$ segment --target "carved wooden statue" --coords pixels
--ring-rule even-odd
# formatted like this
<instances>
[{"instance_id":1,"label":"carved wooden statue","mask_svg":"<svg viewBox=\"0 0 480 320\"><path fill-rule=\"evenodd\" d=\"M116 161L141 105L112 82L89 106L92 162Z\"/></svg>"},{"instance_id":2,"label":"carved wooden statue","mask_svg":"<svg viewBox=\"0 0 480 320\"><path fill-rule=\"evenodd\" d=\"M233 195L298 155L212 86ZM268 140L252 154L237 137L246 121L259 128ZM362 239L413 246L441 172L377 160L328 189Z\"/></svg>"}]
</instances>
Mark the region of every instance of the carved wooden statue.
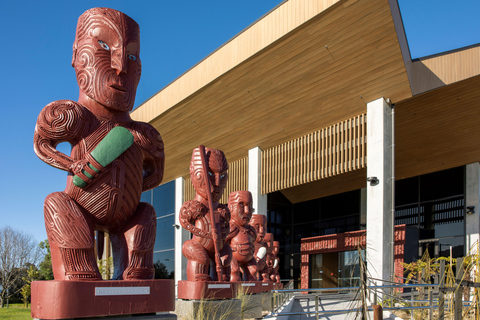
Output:
<instances>
[{"instance_id":1,"label":"carved wooden statue","mask_svg":"<svg viewBox=\"0 0 480 320\"><path fill-rule=\"evenodd\" d=\"M133 121L128 114L133 108L137 87L141 74L139 26L133 19L118 11L106 8L93 8L82 14L78 21L72 59L80 91L78 102L67 100L54 101L43 109L38 118L34 135L34 149L39 158L50 165L68 172L66 191L53 193L47 196L44 207L46 229L51 249L54 276L56 280L101 280L94 252L94 230L100 231L99 240L103 238L103 232L108 232L112 241L114 264L114 279L152 279L154 275L153 262L153 252L156 230L156 215L152 206L140 202L141 193L158 185L162 181L164 166L164 146L159 133L149 124ZM62 142L70 142L72 149L70 156L59 152L55 147Z\"/></svg>"},{"instance_id":2,"label":"carved wooden statue","mask_svg":"<svg viewBox=\"0 0 480 320\"><path fill-rule=\"evenodd\" d=\"M226 281L230 272L230 264L232 256L231 248L226 242L226 238L229 232L230 211L226 205L219 203L227 183L228 176L227 172L228 166L226 159L221 150L200 147L193 150L190 168L191 180L196 192L195 199L184 203L180 211L180 222L182 226L193 234L192 239L184 242L182 249L183 255L188 259L187 266L187 281L209 281L213 280ZM210 275L210 261L217 269Z\"/></svg>"},{"instance_id":3,"label":"carved wooden statue","mask_svg":"<svg viewBox=\"0 0 480 320\"><path fill-rule=\"evenodd\" d=\"M270 275L270 280L277 283L280 283L280 276L279 272L280 262L280 258L278 257L279 249L279 245L280 247L279 241L273 241L273 251L272 251L274 259L273 267L273 271Z\"/></svg>"},{"instance_id":4,"label":"carved wooden statue","mask_svg":"<svg viewBox=\"0 0 480 320\"><path fill-rule=\"evenodd\" d=\"M257 236L254 243L255 249L255 256L257 263L258 281L269 282L268 273L268 268L266 264L267 245L263 240L266 234L266 225L267 223L266 216L261 214L253 214L249 224L254 227L256 231Z\"/></svg>"},{"instance_id":5,"label":"carved wooden statue","mask_svg":"<svg viewBox=\"0 0 480 320\"><path fill-rule=\"evenodd\" d=\"M273 234L271 233L266 233L265 237L264 238L264 242L266 243L267 247L266 261L268 276L269 281L271 281L271 277L274 271L274 260L275 262L273 251Z\"/></svg>"},{"instance_id":6,"label":"carved wooden statue","mask_svg":"<svg viewBox=\"0 0 480 320\"><path fill-rule=\"evenodd\" d=\"M236 191L229 194L228 206L231 213L230 228L230 233L227 238L227 241L230 245L233 257L231 264L230 281L257 281L257 264L254 255L255 250L254 243L256 236L255 228L249 225L253 212L252 206L253 202L251 193L248 191Z\"/></svg>"}]
</instances>

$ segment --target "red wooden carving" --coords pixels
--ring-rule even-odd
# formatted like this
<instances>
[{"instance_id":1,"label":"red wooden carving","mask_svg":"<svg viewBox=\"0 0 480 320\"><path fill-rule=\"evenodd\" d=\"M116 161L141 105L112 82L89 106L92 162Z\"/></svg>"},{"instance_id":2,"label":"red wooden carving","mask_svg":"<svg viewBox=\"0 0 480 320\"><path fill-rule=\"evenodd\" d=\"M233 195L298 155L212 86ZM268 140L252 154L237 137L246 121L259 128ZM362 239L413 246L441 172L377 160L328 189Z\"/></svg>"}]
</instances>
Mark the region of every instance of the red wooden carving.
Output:
<instances>
[{"instance_id":1,"label":"red wooden carving","mask_svg":"<svg viewBox=\"0 0 480 320\"><path fill-rule=\"evenodd\" d=\"M270 273L270 278L273 282L280 283L280 276L279 272L280 264L280 258L278 257L279 249L280 246L279 241L273 241L273 251L272 251L274 263L273 261L273 272Z\"/></svg>"},{"instance_id":2,"label":"red wooden carving","mask_svg":"<svg viewBox=\"0 0 480 320\"><path fill-rule=\"evenodd\" d=\"M159 133L149 124L133 121L130 117L141 72L139 27L135 21L121 12L105 8L93 8L81 15L78 21L72 61L80 91L78 102L63 100L52 102L43 109L38 118L34 135L34 148L37 156L48 164L68 172L66 191L53 193L46 197L44 209L46 229L51 248L54 276L56 280L92 280L101 279L94 253L94 231L108 232L112 241L114 264L114 279L153 279L153 251L156 229L156 215L152 206L140 202L141 193L158 185L162 181L164 166L164 146ZM133 137L133 143L123 152L108 164L101 165L92 153L106 135L116 126L126 127ZM55 147L62 142L70 142L72 149L70 156L59 152ZM81 188L73 183L73 175L79 176L87 183ZM99 151L108 155L110 147Z\"/></svg>"},{"instance_id":3,"label":"red wooden carving","mask_svg":"<svg viewBox=\"0 0 480 320\"><path fill-rule=\"evenodd\" d=\"M230 264L232 257L232 251L226 240L229 230L230 212L227 206L219 203L227 183L228 176L227 172L228 166L226 159L222 151L215 149L205 148L205 161L208 177L205 177L200 147L193 150L190 168L191 180L196 192L195 199L184 203L181 207L179 217L181 226L192 233L192 239L185 241L182 247L183 255L188 259L187 266L187 281L209 281L214 280L223 281L227 280L230 273ZM220 258L222 279L218 278L217 273L210 271L210 262L216 265L215 256L217 248ZM212 216L209 207L208 194L210 192L213 212Z\"/></svg>"},{"instance_id":4,"label":"red wooden carving","mask_svg":"<svg viewBox=\"0 0 480 320\"><path fill-rule=\"evenodd\" d=\"M231 213L230 228L230 233L227 238L227 241L231 246L233 256L231 266L230 281L257 281L257 263L254 254L255 250L254 243L256 236L255 228L249 225L252 216L253 210L252 206L253 202L251 193L248 191L236 191L229 194L228 206Z\"/></svg>"},{"instance_id":5,"label":"red wooden carving","mask_svg":"<svg viewBox=\"0 0 480 320\"><path fill-rule=\"evenodd\" d=\"M267 246L266 262L268 275L268 280L272 282L272 278L274 271L274 269L275 257L273 253L274 248L273 247L273 242L274 238L272 233L266 233L264 240Z\"/></svg>"},{"instance_id":6,"label":"red wooden carving","mask_svg":"<svg viewBox=\"0 0 480 320\"><path fill-rule=\"evenodd\" d=\"M255 228L257 235L254 245L255 247L255 257L257 262L258 280L265 282L269 282L269 278L268 269L266 262L267 248L267 244L263 241L266 234L266 225L267 223L266 216L261 214L253 214L249 224Z\"/></svg>"}]
</instances>

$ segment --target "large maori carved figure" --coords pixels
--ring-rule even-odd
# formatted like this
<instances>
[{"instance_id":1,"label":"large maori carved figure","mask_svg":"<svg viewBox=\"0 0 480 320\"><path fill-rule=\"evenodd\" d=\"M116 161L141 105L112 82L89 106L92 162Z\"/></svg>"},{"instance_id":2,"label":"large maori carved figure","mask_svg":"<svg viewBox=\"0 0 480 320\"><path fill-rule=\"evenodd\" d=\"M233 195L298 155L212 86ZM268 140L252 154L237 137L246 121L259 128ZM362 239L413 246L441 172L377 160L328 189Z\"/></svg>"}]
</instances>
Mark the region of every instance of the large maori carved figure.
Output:
<instances>
[{"instance_id":1,"label":"large maori carved figure","mask_svg":"<svg viewBox=\"0 0 480 320\"><path fill-rule=\"evenodd\" d=\"M192 239L185 241L182 248L183 255L188 259L187 266L187 281L226 281L230 272L230 265L232 257L231 247L226 242L226 238L229 233L230 212L227 206L219 203L227 183L228 176L227 172L228 166L226 159L222 151L215 149L200 147L193 150L190 168L191 181L196 192L195 199L184 203L179 214L181 226L192 233ZM210 272L210 263L215 266L215 271Z\"/></svg>"},{"instance_id":2,"label":"large maori carved figure","mask_svg":"<svg viewBox=\"0 0 480 320\"><path fill-rule=\"evenodd\" d=\"M266 263L267 246L264 240L266 233L266 225L267 223L266 216L261 214L253 214L249 224L254 227L256 231L257 236L254 243L255 249L255 257L257 264L258 280L264 282L269 282L268 267Z\"/></svg>"},{"instance_id":3,"label":"large maori carved figure","mask_svg":"<svg viewBox=\"0 0 480 320\"><path fill-rule=\"evenodd\" d=\"M253 202L251 193L248 191L236 191L229 194L228 207L231 213L230 228L230 233L227 238L227 241L230 245L233 256L231 264L230 281L234 282L239 281L257 281L257 263L254 255L255 251L254 242L256 238L256 233L255 228L249 225L253 212L252 206Z\"/></svg>"},{"instance_id":4,"label":"large maori carved figure","mask_svg":"<svg viewBox=\"0 0 480 320\"><path fill-rule=\"evenodd\" d=\"M159 133L149 124L133 121L129 115L134 103L137 87L141 74L139 26L134 20L119 11L105 8L93 8L81 15L78 21L73 49L72 65L75 69L79 90L79 101L59 100L48 104L39 115L34 134L34 149L39 158L50 165L68 172L66 191L53 193L47 196L44 207L46 229L51 248L54 277L58 280L101 280L94 253L94 230L99 231L99 239L103 239L103 232L108 232L112 241L114 264L114 279L152 279L154 275L153 262L153 251L156 229L156 215L152 206L139 202L141 193L158 185L162 181L164 165L164 147ZM70 142L72 149L70 156L59 152L55 147L62 142Z\"/></svg>"}]
</instances>

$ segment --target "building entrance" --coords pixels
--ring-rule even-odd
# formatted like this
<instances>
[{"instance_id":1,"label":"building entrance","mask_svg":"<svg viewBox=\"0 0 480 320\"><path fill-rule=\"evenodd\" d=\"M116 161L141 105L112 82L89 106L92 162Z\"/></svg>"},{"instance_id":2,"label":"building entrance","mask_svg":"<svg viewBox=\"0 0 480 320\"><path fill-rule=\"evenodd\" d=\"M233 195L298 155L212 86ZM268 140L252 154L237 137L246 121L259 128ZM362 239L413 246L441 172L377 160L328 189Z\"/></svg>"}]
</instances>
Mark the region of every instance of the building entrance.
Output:
<instances>
[{"instance_id":1,"label":"building entrance","mask_svg":"<svg viewBox=\"0 0 480 320\"><path fill-rule=\"evenodd\" d=\"M313 254L309 257L310 266L309 281L309 288L324 288L345 287L358 286L360 277L360 264L359 251L345 251L343 252L337 252ZM361 254L364 255L364 250L361 250Z\"/></svg>"}]
</instances>

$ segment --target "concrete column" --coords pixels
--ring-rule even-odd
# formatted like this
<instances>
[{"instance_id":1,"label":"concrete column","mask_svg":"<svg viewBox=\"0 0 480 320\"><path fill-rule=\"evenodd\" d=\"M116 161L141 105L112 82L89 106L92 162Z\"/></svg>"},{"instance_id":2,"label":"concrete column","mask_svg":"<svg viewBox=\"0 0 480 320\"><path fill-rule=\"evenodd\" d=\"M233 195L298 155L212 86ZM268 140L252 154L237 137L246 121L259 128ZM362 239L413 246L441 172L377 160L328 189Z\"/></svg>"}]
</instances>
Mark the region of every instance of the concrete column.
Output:
<instances>
[{"instance_id":1,"label":"concrete column","mask_svg":"<svg viewBox=\"0 0 480 320\"><path fill-rule=\"evenodd\" d=\"M372 277L379 279L390 280L393 273L393 247L394 225L392 206L392 174L392 138L391 109L384 99L380 98L367 104L367 187L366 185L367 199L366 236L367 246L366 250L367 258L367 268Z\"/></svg>"},{"instance_id":2,"label":"concrete column","mask_svg":"<svg viewBox=\"0 0 480 320\"><path fill-rule=\"evenodd\" d=\"M467 254L468 250L479 240L480 228L480 164L477 162L466 166L466 207L474 207L472 214L466 213L465 216L465 248ZM468 208L467 208L466 212L469 212Z\"/></svg>"},{"instance_id":3,"label":"concrete column","mask_svg":"<svg viewBox=\"0 0 480 320\"><path fill-rule=\"evenodd\" d=\"M253 207L255 210L255 214L260 214L267 215L267 195L261 195L261 158L262 150L257 147L254 148L249 150L248 155L248 191L250 191L252 195L253 201Z\"/></svg>"},{"instance_id":4,"label":"concrete column","mask_svg":"<svg viewBox=\"0 0 480 320\"><path fill-rule=\"evenodd\" d=\"M175 283L177 289L178 281L183 280L187 280L186 269L187 263L187 259L183 256L182 251L182 246L184 242L190 238L190 232L181 227L179 219L179 215L180 209L184 202L184 187L185 181L182 177L175 179L175 254L174 258L175 260Z\"/></svg>"}]
</instances>

